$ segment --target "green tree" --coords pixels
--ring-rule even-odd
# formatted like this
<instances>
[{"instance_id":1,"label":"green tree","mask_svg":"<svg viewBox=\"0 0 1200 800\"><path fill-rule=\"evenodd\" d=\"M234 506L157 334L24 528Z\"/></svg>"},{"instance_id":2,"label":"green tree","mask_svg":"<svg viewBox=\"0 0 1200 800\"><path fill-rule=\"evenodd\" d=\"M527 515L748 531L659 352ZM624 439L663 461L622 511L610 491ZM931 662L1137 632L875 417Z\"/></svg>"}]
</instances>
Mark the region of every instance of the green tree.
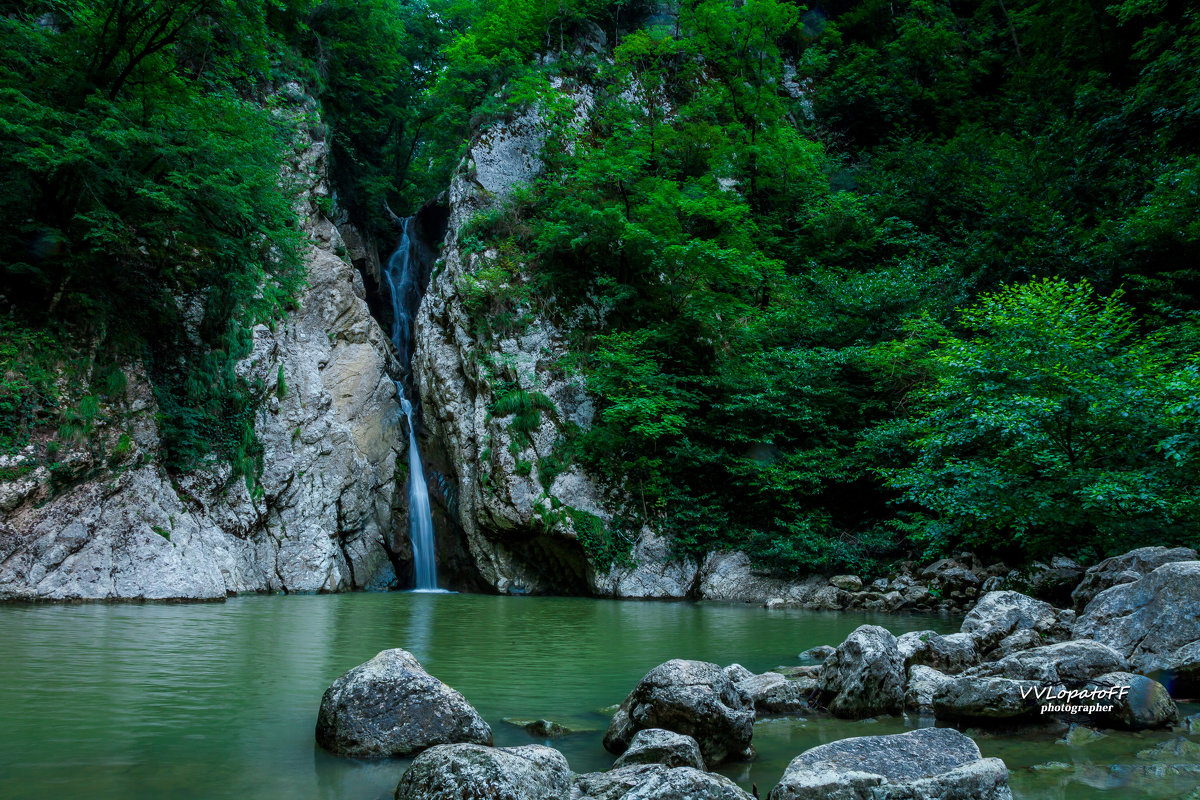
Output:
<instances>
[{"instance_id":1,"label":"green tree","mask_svg":"<svg viewBox=\"0 0 1200 800\"><path fill-rule=\"evenodd\" d=\"M1195 536L1195 472L1176 446L1184 417L1197 390L1195 362L1181 366L1171 362L1153 337L1140 336L1131 311L1117 295L1100 299L1089 284L1046 278L988 295L962 314L970 338L945 334L929 357L930 380L913 394L916 411L910 419L885 426L889 435L903 437L914 450L912 465L886 471L889 484L904 491L904 498L934 514L928 532L930 549L939 551L962 544L1045 555L1072 548L1106 553L1149 541L1183 541Z\"/></svg>"}]
</instances>

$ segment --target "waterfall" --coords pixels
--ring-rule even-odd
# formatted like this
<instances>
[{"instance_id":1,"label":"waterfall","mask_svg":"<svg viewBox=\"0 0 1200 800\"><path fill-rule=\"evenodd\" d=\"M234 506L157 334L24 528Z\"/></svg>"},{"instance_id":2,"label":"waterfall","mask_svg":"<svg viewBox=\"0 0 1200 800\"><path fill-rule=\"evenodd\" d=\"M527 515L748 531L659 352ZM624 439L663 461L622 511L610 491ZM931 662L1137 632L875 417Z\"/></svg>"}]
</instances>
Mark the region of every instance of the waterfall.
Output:
<instances>
[{"instance_id":1,"label":"waterfall","mask_svg":"<svg viewBox=\"0 0 1200 800\"><path fill-rule=\"evenodd\" d=\"M417 439L416 387L412 375L414 321L421 295L421 263L416 243L410 233L414 221L411 217L404 220L403 231L399 244L384 268L384 277L390 290L393 314L392 340L398 351L403 368L413 386L411 400L402 380L397 382L397 390L409 430L409 531L413 549L416 590L437 590L437 583L433 528L429 496Z\"/></svg>"}]
</instances>

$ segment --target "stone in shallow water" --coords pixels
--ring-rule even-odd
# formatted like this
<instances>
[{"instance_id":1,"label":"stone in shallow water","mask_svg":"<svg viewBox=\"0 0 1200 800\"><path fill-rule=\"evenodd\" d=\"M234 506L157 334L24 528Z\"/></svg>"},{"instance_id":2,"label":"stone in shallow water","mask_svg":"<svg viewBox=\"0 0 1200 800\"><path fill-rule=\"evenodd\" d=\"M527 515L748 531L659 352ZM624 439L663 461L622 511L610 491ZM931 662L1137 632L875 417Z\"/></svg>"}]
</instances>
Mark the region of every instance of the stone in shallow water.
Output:
<instances>
[{"instance_id":1,"label":"stone in shallow water","mask_svg":"<svg viewBox=\"0 0 1200 800\"><path fill-rule=\"evenodd\" d=\"M647 728L661 728L692 736L698 743L706 762L711 765L743 754L749 749L753 733L754 709L749 697L735 685L726 672L713 663L676 659L655 667L644 676L614 715L604 738L604 748L618 755L626 750L637 731Z\"/></svg>"},{"instance_id":2,"label":"stone in shallow water","mask_svg":"<svg viewBox=\"0 0 1200 800\"><path fill-rule=\"evenodd\" d=\"M639 764L603 772L578 775L569 800L754 800L751 796L726 777L687 767L669 768L660 764Z\"/></svg>"},{"instance_id":3,"label":"stone in shallow water","mask_svg":"<svg viewBox=\"0 0 1200 800\"><path fill-rule=\"evenodd\" d=\"M461 694L427 673L410 653L399 648L383 651L369 661L350 670L334 681L322 698L316 729L317 743L334 753L356 756L395 756L412 754L434 745L461 742L492 744L492 730Z\"/></svg>"},{"instance_id":4,"label":"stone in shallow water","mask_svg":"<svg viewBox=\"0 0 1200 800\"><path fill-rule=\"evenodd\" d=\"M1066 735L1055 742L1059 744L1065 744L1073 746L1082 746L1099 740L1105 738L1106 734L1083 725L1076 724L1072 724Z\"/></svg>"},{"instance_id":5,"label":"stone in shallow water","mask_svg":"<svg viewBox=\"0 0 1200 800\"><path fill-rule=\"evenodd\" d=\"M829 710L838 717L859 718L881 714L898 714L903 710L905 677L903 659L898 649L896 637L880 626L863 625L850 634L823 666L820 678L820 691L829 702Z\"/></svg>"},{"instance_id":6,"label":"stone in shallow water","mask_svg":"<svg viewBox=\"0 0 1200 800\"><path fill-rule=\"evenodd\" d=\"M467 797L494 800L562 800L570 795L572 773L564 756L552 748L539 745L530 745L512 748L494 748L471 744L452 744L432 747L417 757L403 775L395 791L395 800L463 800Z\"/></svg>"},{"instance_id":7,"label":"stone in shallow water","mask_svg":"<svg viewBox=\"0 0 1200 800\"><path fill-rule=\"evenodd\" d=\"M671 768L678 767L691 767L704 770L704 762L698 745L692 737L660 729L646 729L638 732L631 742L628 750L618 758L614 765L617 768L635 764L661 764Z\"/></svg>"},{"instance_id":8,"label":"stone in shallow water","mask_svg":"<svg viewBox=\"0 0 1200 800\"><path fill-rule=\"evenodd\" d=\"M969 798L973 800L1011 800L1007 769L1000 759L984 759L971 739L954 729L925 728L897 735L862 737L842 740L810 749L791 761L779 783L769 795L769 800L905 800L940 800L944 798Z\"/></svg>"},{"instance_id":9,"label":"stone in shallow water","mask_svg":"<svg viewBox=\"0 0 1200 800\"><path fill-rule=\"evenodd\" d=\"M1141 730L1169 726L1178 720L1178 708L1163 685L1149 678L1127 672L1112 672L1098 677L1087 686L1095 689L1128 688L1128 693L1123 697L1118 696L1111 699L1100 700L1100 704L1113 705L1112 711L1097 716L1111 726L1132 730Z\"/></svg>"}]
</instances>

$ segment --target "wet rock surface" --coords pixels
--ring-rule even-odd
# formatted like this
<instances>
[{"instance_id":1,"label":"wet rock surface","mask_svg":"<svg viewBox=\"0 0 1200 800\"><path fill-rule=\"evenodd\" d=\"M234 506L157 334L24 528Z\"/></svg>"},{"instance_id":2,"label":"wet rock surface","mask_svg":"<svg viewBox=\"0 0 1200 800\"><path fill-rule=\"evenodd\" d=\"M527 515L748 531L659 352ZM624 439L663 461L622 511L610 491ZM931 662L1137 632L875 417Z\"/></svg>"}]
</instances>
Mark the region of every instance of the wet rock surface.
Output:
<instances>
[{"instance_id":1,"label":"wet rock surface","mask_svg":"<svg viewBox=\"0 0 1200 800\"><path fill-rule=\"evenodd\" d=\"M690 736L697 741L706 763L710 766L743 755L751 745L755 712L750 698L735 685L721 668L712 663L677 659L658 666L645 675L616 712L604 737L604 747L615 754L621 754L627 749L638 731L649 728L660 728Z\"/></svg>"},{"instance_id":2,"label":"wet rock surface","mask_svg":"<svg viewBox=\"0 0 1200 800\"><path fill-rule=\"evenodd\" d=\"M1011 800L1007 769L1000 759L984 759L973 741L958 731L942 728L925 728L897 735L852 738L813 748L796 757L788 766L780 782L770 793L769 800L916 800L954 799L965 800Z\"/></svg>"},{"instance_id":3,"label":"wet rock surface","mask_svg":"<svg viewBox=\"0 0 1200 800\"><path fill-rule=\"evenodd\" d=\"M856 718L899 713L903 710L905 675L903 659L897 645L897 638L880 626L864 625L854 631L823 664L819 685L822 696L828 699L829 710L836 716Z\"/></svg>"},{"instance_id":4,"label":"wet rock surface","mask_svg":"<svg viewBox=\"0 0 1200 800\"><path fill-rule=\"evenodd\" d=\"M1095 639L1112 647L1127 657L1135 672L1143 672L1168 668L1172 657L1181 648L1200 640L1200 616L1195 612L1200 606L1200 561L1183 561L1164 564L1137 581L1111 587L1101 592L1090 601L1074 626L1074 637Z\"/></svg>"},{"instance_id":5,"label":"wet rock surface","mask_svg":"<svg viewBox=\"0 0 1200 800\"><path fill-rule=\"evenodd\" d=\"M395 793L396 800L463 800L468 797L491 800L562 800L570 795L573 776L565 756L552 748L536 745L508 748L494 748L471 744L447 744L434 747L419 755L402 776Z\"/></svg>"},{"instance_id":6,"label":"wet rock surface","mask_svg":"<svg viewBox=\"0 0 1200 800\"><path fill-rule=\"evenodd\" d=\"M658 763L627 766L607 772L591 773L578 776L569 796L570 800L753 800L752 796L728 778L689 767L669 768Z\"/></svg>"},{"instance_id":7,"label":"wet rock surface","mask_svg":"<svg viewBox=\"0 0 1200 800\"><path fill-rule=\"evenodd\" d=\"M348 671L333 682L322 697L316 730L317 744L334 753L353 756L398 756L409 755L438 744L461 743L492 744L491 728L460 693L428 674L411 654L401 649L384 650L369 661Z\"/></svg>"},{"instance_id":8,"label":"wet rock surface","mask_svg":"<svg viewBox=\"0 0 1200 800\"><path fill-rule=\"evenodd\" d=\"M696 740L689 736L661 729L643 729L634 735L627 750L615 761L614 769L635 764L661 764L669 768L680 767L690 767L700 770L704 769L704 761Z\"/></svg>"}]
</instances>

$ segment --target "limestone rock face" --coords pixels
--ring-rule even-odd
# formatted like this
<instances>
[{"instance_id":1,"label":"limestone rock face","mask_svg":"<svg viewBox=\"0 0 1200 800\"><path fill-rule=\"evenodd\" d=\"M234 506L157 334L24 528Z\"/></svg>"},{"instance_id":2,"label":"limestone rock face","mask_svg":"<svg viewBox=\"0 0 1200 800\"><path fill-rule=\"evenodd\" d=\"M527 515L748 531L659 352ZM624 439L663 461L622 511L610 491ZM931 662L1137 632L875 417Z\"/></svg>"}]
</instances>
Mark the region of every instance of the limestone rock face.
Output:
<instances>
[{"instance_id":1,"label":"limestone rock face","mask_svg":"<svg viewBox=\"0 0 1200 800\"><path fill-rule=\"evenodd\" d=\"M769 800L966 800L1012 800L1007 768L1000 759L984 759L974 741L958 731L946 728L924 728L897 735L850 738L813 748L796 757L788 766L780 782L770 793Z\"/></svg>"},{"instance_id":2,"label":"limestone rock face","mask_svg":"<svg viewBox=\"0 0 1200 800\"><path fill-rule=\"evenodd\" d=\"M987 593L966 616L962 625L962 632L974 636L982 652L986 652L1000 643L1006 637L1019 630L1030 629L1041 635L1047 643L1067 640L1070 636L1074 615L1070 612L1060 611L1047 603L1013 591L994 591Z\"/></svg>"},{"instance_id":3,"label":"limestone rock face","mask_svg":"<svg viewBox=\"0 0 1200 800\"><path fill-rule=\"evenodd\" d=\"M713 600L762 603L778 598L785 605L822 605L832 608L842 608L849 596L845 591L830 585L823 579L815 577L799 582L790 582L766 575L753 566L748 555L742 551L710 552L704 560L697 577L697 593L700 598Z\"/></svg>"},{"instance_id":4,"label":"limestone rock face","mask_svg":"<svg viewBox=\"0 0 1200 800\"><path fill-rule=\"evenodd\" d=\"M1127 553L1106 559L1088 569L1080 583L1071 595L1077 612L1082 612L1089 602L1101 592L1113 586L1136 581L1164 564L1182 561L1194 561L1200 558L1194 550L1182 547L1170 548L1156 546L1136 549Z\"/></svg>"},{"instance_id":5,"label":"limestone rock face","mask_svg":"<svg viewBox=\"0 0 1200 800\"><path fill-rule=\"evenodd\" d=\"M899 714L904 708L905 678L904 664L895 636L880 626L864 625L855 630L847 638L823 664L819 684L822 695L829 698L829 710L839 717L860 718L883 714Z\"/></svg>"},{"instance_id":6,"label":"limestone rock face","mask_svg":"<svg viewBox=\"0 0 1200 800\"><path fill-rule=\"evenodd\" d=\"M752 800L751 796L726 777L690 767L669 768L659 764L640 764L598 773L590 773L578 776L569 796L570 800Z\"/></svg>"},{"instance_id":7,"label":"limestone rock face","mask_svg":"<svg viewBox=\"0 0 1200 800\"><path fill-rule=\"evenodd\" d=\"M616 531L612 523L630 500L567 461L560 448L568 427L589 428L594 411L581 377L563 369L562 359L567 352L565 333L541 308L523 307L524 321L499 331L486 331L472 315L470 294L481 270L494 268L506 257L494 250L471 252L459 234L476 214L494 208L541 171L540 153L547 127L537 111L528 111L507 122L499 122L475 139L449 186L449 230L416 317L414 374L421 396L426 437L435 442L452 474L457 512L470 555L484 584L501 593L573 593L646 598L684 598L691 592L698 567L694 563L674 558L664 541L650 530ZM496 402L520 391L547 403L552 410L539 409L537 426L526 435L515 428L513 414L492 414ZM581 540L609 536L618 547L633 551L629 563L592 563ZM583 119L592 106L590 90L584 86L573 90L561 89ZM607 311L588 306L570 313L601 315ZM524 281L518 264L513 281Z\"/></svg>"},{"instance_id":8,"label":"limestone rock face","mask_svg":"<svg viewBox=\"0 0 1200 800\"><path fill-rule=\"evenodd\" d=\"M486 798L490 800L562 800L570 796L573 775L564 756L553 748L537 745L508 748L494 748L471 744L446 744L430 748L416 758L402 776L395 793L396 800L462 800L466 798Z\"/></svg>"},{"instance_id":9,"label":"limestone rock face","mask_svg":"<svg viewBox=\"0 0 1200 800\"><path fill-rule=\"evenodd\" d=\"M395 578L388 552L404 551L408 537L397 534L394 520L403 513L403 497L396 484L396 464L403 445L394 425L399 412L391 376L398 371L388 341L368 310L359 273L337 255L342 246L340 233L318 208L317 201L331 193L325 178L327 151L324 141L311 141L288 169L308 184L299 208L309 242L306 254L308 285L299 298L299 308L272 330L263 324L253 329L253 351L235 367L240 376L269 388L253 426L264 448L261 494L255 497L224 463L191 474L171 476L159 464L158 408L152 388L139 367L127 366L127 399L110 416L123 418L132 443L121 464L90 463L88 453L64 452L61 461L77 460L80 475L93 471L98 475L54 496L44 467L20 481L0 484L0 599L70 600L75 599L223 599L230 593L260 591L335 591L386 585ZM185 318L203 317L203 298L181 298Z\"/></svg>"},{"instance_id":10,"label":"limestone rock face","mask_svg":"<svg viewBox=\"0 0 1200 800\"><path fill-rule=\"evenodd\" d=\"M1200 639L1200 560L1166 563L1135 582L1113 586L1095 596L1080 616L1074 628L1076 638L1090 638L1107 644L1128 657L1134 671L1143 672L1168 668L1172 656L1182 647Z\"/></svg>"},{"instance_id":11,"label":"limestone rock face","mask_svg":"<svg viewBox=\"0 0 1200 800\"><path fill-rule=\"evenodd\" d=\"M635 734L628 748L614 763L615 768L636 764L661 764L669 768L680 767L691 767L702 771L705 765L698 745L692 737L661 729L644 729Z\"/></svg>"},{"instance_id":12,"label":"limestone rock face","mask_svg":"<svg viewBox=\"0 0 1200 800\"><path fill-rule=\"evenodd\" d=\"M750 745L753 732L754 709L750 700L718 665L705 662L676 659L660 665L646 674L616 712L604 738L604 747L617 755L627 750L637 731L649 728L660 728L690 736L696 740L707 764L713 765L746 752Z\"/></svg>"},{"instance_id":13,"label":"limestone rock face","mask_svg":"<svg viewBox=\"0 0 1200 800\"><path fill-rule=\"evenodd\" d=\"M398 756L409 755L439 744L468 743L491 745L492 730L461 694L427 673L410 653L398 648L381 652L371 660L348 671L332 683L322 698L316 729L317 743L334 753L353 756Z\"/></svg>"}]
</instances>

